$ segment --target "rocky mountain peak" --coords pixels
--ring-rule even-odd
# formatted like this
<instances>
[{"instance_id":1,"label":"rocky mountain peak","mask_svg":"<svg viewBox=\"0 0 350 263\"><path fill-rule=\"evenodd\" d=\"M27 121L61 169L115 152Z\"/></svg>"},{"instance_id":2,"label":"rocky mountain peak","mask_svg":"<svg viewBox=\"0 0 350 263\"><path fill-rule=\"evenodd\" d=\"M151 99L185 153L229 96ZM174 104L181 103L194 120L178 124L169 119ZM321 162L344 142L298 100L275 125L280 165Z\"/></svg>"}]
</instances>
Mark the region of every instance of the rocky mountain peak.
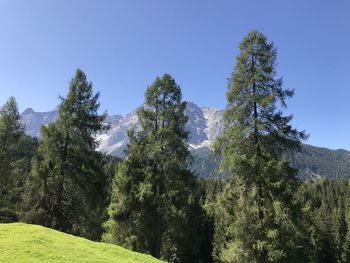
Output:
<instances>
[{"instance_id":1,"label":"rocky mountain peak","mask_svg":"<svg viewBox=\"0 0 350 263\"><path fill-rule=\"evenodd\" d=\"M206 107L200 107L194 103L190 102L187 102L185 113L188 117L188 121L186 128L189 132L189 141L190 147L195 149L203 147L210 147L216 138L220 133L222 129L222 110ZM110 128L107 132L96 135L96 139L100 141L100 144L97 150L109 154L120 155L128 142L127 131L132 128L139 128L139 125L136 110L135 110L126 115L112 115L107 117L106 122L110 124ZM40 127L53 121L57 118L58 114L57 110L45 112L36 112L32 109L28 107L21 115L21 122L25 127L26 133L32 136L40 137Z\"/></svg>"},{"instance_id":2,"label":"rocky mountain peak","mask_svg":"<svg viewBox=\"0 0 350 263\"><path fill-rule=\"evenodd\" d=\"M33 109L32 108L28 108L24 110L21 114L22 115L27 115L34 114L35 113Z\"/></svg>"}]
</instances>

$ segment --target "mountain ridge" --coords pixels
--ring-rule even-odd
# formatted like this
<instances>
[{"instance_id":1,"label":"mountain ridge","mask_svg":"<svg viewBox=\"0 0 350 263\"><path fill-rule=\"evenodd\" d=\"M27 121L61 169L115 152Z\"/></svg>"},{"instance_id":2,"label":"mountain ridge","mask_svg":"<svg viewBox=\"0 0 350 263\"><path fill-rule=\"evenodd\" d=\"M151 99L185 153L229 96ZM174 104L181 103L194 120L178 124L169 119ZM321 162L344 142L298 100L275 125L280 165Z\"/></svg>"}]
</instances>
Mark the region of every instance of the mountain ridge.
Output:
<instances>
[{"instance_id":1,"label":"mountain ridge","mask_svg":"<svg viewBox=\"0 0 350 263\"><path fill-rule=\"evenodd\" d=\"M223 110L207 107L200 107L193 103L188 101L185 111L188 121L186 125L186 130L189 131L189 146L194 157L192 164L192 168L200 177L216 177L221 176L218 172L218 160L213 154L211 150L211 146L223 129L223 121L222 123ZM342 179L346 178L350 178L350 151L342 149L332 150L325 147L320 147L304 144L302 145L301 152L296 154L290 161L292 165L300 170L300 174L302 178L313 179L321 177ZM125 151L128 141L127 131L131 128L140 129L137 116L137 109L125 115L117 114L106 117L106 122L110 124L110 129L104 133L97 134L96 139L101 142L97 150L104 153L120 157L125 157ZM35 137L40 137L40 129L41 125L46 125L58 117L58 113L57 109L49 112L35 112L32 108L28 108L21 113L21 121L25 128L26 133Z\"/></svg>"},{"instance_id":2,"label":"mountain ridge","mask_svg":"<svg viewBox=\"0 0 350 263\"><path fill-rule=\"evenodd\" d=\"M187 102L185 113L188 118L188 122L186 125L186 130L189 131L189 144L191 148L195 149L203 147L210 147L222 130L222 116L223 110L207 107L200 107L192 102ZM107 116L106 121L110 126L110 129L104 133L97 134L96 139L101 141L97 150L107 154L111 154L119 149L125 148L128 142L127 131L132 128L140 129L137 116L137 111L136 109L125 115L117 114ZM40 129L41 125L47 125L58 117L58 109L46 112L36 112L31 108L27 108L20 114L21 118L21 123L24 125L26 133L31 136L40 138Z\"/></svg>"}]
</instances>

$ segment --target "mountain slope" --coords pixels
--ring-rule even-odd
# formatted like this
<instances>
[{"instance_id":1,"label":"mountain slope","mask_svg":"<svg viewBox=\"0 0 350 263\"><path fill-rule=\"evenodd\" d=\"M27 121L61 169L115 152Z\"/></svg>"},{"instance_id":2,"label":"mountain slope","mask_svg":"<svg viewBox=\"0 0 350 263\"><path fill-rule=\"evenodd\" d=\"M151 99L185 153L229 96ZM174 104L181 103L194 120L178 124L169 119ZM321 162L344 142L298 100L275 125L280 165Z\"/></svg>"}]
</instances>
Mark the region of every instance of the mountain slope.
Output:
<instances>
[{"instance_id":1,"label":"mountain slope","mask_svg":"<svg viewBox=\"0 0 350 263\"><path fill-rule=\"evenodd\" d=\"M189 120L185 128L190 132L189 137L189 141L191 148L196 149L205 146L210 146L220 132L222 128L221 122L222 118L222 110L204 107L202 108L188 101L185 113ZM110 124L110 128L106 133L98 134L96 139L100 141L100 145L96 150L106 153L121 156L128 142L127 131L132 128L138 129L139 125L136 110L135 110L124 116L122 115L112 115L107 117L106 122ZM25 128L26 133L34 137L40 137L40 129L41 125L46 125L56 119L58 115L57 110L46 112L36 112L30 108L24 111L21 115L21 121Z\"/></svg>"},{"instance_id":2,"label":"mountain slope","mask_svg":"<svg viewBox=\"0 0 350 263\"><path fill-rule=\"evenodd\" d=\"M133 252L115 245L91 241L47 228L41 226L17 223L10 224L0 224L0 262L38 262L42 263L47 262L53 263L57 262L107 262L130 263L159 263L164 262L147 255Z\"/></svg>"},{"instance_id":3,"label":"mountain slope","mask_svg":"<svg viewBox=\"0 0 350 263\"><path fill-rule=\"evenodd\" d=\"M315 179L320 177L324 177L330 179L350 179L350 152L343 150L331 150L326 148L316 147L311 145L303 144L300 151L292 156L287 156L285 157L293 167L299 169L299 175L301 179ZM224 176L218 172L220 159L214 154L210 148L202 148L191 151L194 158L191 169L201 177L208 178L220 178Z\"/></svg>"},{"instance_id":4,"label":"mountain slope","mask_svg":"<svg viewBox=\"0 0 350 263\"><path fill-rule=\"evenodd\" d=\"M191 102L188 102L185 112L189 119L186 128L189 132L189 142L194 158L192 165L192 169L201 177L218 177L222 176L218 172L219 161L213 157L210 148L212 144L221 132L223 127L222 118L223 110L205 107L200 107ZM350 152L342 150L332 150L308 145L304 145L301 152L290 158L292 165L299 169L302 178L316 178L322 176L328 178L350 178ZM107 154L124 157L124 151L128 142L127 131L132 128L140 129L138 120L136 110L126 115L116 115L108 116L106 122L109 123L111 128L105 133L96 135L101 145L96 149ZM57 118L57 111L43 112L36 112L30 108L21 113L21 120L26 129L27 134L38 137L40 134L40 125L46 125Z\"/></svg>"},{"instance_id":5,"label":"mountain slope","mask_svg":"<svg viewBox=\"0 0 350 263\"><path fill-rule=\"evenodd\" d=\"M41 136L40 131L41 126L43 125L47 125L58 117L58 112L57 110L46 112L36 112L31 108L27 109L21 113L21 123L25 126L25 130L27 134L33 137L39 137Z\"/></svg>"},{"instance_id":6,"label":"mountain slope","mask_svg":"<svg viewBox=\"0 0 350 263\"><path fill-rule=\"evenodd\" d=\"M292 166L299 169L300 173L303 178L313 178L324 177L330 179L350 179L350 152L345 150L332 150L325 148L317 147L310 145L304 144L300 152L296 154L293 158L290 158Z\"/></svg>"}]
</instances>

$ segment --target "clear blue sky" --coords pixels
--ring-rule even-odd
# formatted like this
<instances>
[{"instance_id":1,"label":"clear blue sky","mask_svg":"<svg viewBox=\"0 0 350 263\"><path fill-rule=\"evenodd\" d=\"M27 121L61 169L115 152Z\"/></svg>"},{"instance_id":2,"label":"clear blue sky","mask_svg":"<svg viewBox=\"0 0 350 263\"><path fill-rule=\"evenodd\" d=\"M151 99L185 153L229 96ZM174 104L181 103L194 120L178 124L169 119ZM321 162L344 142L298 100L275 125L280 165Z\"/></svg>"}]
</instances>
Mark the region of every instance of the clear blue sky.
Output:
<instances>
[{"instance_id":1,"label":"clear blue sky","mask_svg":"<svg viewBox=\"0 0 350 263\"><path fill-rule=\"evenodd\" d=\"M0 105L11 95L16 97L21 111L30 106L39 112L54 109L58 102L57 96L66 94L69 82L77 67L81 68L94 84L95 90L100 90L102 108L113 114L119 113L124 114L134 109L142 103L145 89L157 76L166 72L172 74L183 89L184 99L193 101L201 106L224 107L228 76L233 70L240 42L247 32L254 29L261 31L273 40L278 50L278 75L285 78L285 87L297 89L295 97L289 101L288 111L294 114L294 125L309 132L311 136L307 143L319 146L350 149L350 0L267 0L243 1L225 0L117 0L113 1L53 0L0 0Z\"/></svg>"}]
</instances>

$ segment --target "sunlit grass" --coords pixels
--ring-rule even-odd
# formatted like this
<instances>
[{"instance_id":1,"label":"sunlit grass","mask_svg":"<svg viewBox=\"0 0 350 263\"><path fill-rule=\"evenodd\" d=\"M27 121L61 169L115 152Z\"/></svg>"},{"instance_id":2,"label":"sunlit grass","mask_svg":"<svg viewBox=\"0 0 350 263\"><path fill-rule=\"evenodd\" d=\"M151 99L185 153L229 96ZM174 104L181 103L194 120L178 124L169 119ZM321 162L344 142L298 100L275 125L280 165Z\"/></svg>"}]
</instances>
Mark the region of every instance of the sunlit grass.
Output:
<instances>
[{"instance_id":1,"label":"sunlit grass","mask_svg":"<svg viewBox=\"0 0 350 263\"><path fill-rule=\"evenodd\" d=\"M86 239L67 234L40 226L20 223L14 223L10 224L0 224L0 262L24 262L28 263L35 262L48 262L52 263L59 262L102 262L135 263L158 263L162 262L147 255L133 252L115 245L104 243L90 241Z\"/></svg>"}]
</instances>

